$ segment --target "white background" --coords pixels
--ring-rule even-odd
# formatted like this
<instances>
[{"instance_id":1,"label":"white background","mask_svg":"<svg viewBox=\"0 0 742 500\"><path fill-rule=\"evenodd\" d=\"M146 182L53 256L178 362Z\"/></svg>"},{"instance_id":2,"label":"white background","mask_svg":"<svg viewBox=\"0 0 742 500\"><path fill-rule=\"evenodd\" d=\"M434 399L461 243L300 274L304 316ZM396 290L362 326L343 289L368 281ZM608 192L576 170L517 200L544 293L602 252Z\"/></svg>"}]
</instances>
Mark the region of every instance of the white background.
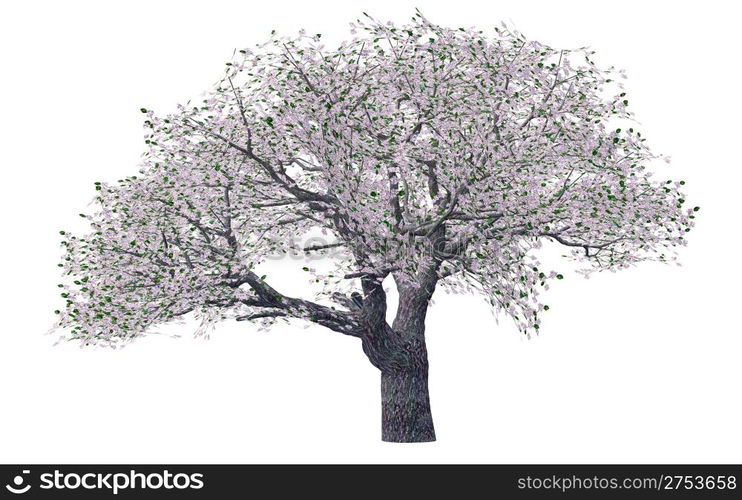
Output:
<instances>
[{"instance_id":1,"label":"white background","mask_svg":"<svg viewBox=\"0 0 742 500\"><path fill-rule=\"evenodd\" d=\"M135 173L143 148L141 106L165 113L205 90L219 78L234 49L264 41L273 27L286 34L302 27L336 41L347 35L347 25L365 10L381 20L407 21L416 5L403 0L366 2L210 2L6 2L0 14L1 94L2 313L0 331L0 462L169 462L173 463L348 462L742 462L740 283L740 128L739 16L732 3L628 2L416 2L431 21L490 29L505 19L530 37L557 47L593 46L599 63L627 69L630 103L655 151L672 155L673 165L660 167L659 177L686 180L690 206L703 206L689 246L681 251L683 268L647 263L629 271L584 280L560 263L566 278L551 289L541 336L524 340L507 319L497 324L480 298L439 295L428 319L432 404L439 442L404 446L380 442L379 374L363 356L358 341L318 327L286 326L265 333L248 324L221 324L208 341L191 338L192 326L176 328L182 339L154 335L118 351L52 345L54 338L45 335L60 304L58 288L59 229L80 229L78 213L86 211L95 180L114 180ZM301 263L283 260L271 274L285 277L278 286L296 294L288 279Z\"/></svg>"}]
</instances>

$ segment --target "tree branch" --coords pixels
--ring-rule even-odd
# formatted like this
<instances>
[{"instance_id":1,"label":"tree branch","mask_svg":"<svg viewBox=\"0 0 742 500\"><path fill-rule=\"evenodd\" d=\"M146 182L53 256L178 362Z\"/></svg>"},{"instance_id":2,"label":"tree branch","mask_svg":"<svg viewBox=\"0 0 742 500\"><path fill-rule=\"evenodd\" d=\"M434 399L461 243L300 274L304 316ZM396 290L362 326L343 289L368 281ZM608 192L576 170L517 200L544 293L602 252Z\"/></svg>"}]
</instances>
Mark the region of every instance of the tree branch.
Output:
<instances>
[{"instance_id":1,"label":"tree branch","mask_svg":"<svg viewBox=\"0 0 742 500\"><path fill-rule=\"evenodd\" d=\"M247 283L258 296L259 301L242 301L246 305L262 307L270 310L240 317L242 321L260 318L281 316L306 320L326 327L334 331L348 335L358 337L362 337L362 329L356 315L352 313L339 311L333 309L308 300L286 296L280 293L251 271L249 271L230 284L233 288L237 288Z\"/></svg>"}]
</instances>

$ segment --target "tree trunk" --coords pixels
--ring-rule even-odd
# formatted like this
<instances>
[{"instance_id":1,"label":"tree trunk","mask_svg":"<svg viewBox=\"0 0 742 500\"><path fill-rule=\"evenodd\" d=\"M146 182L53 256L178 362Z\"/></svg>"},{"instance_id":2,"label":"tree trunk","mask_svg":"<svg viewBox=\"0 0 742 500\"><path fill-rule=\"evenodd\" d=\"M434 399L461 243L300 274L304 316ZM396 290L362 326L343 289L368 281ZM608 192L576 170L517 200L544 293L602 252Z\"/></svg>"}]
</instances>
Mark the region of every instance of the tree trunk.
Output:
<instances>
[{"instance_id":1,"label":"tree trunk","mask_svg":"<svg viewBox=\"0 0 742 500\"><path fill-rule=\"evenodd\" d=\"M401 371L381 372L382 421L382 440L389 442L407 443L436 441L429 398L428 385L428 374L427 359L424 364L416 369Z\"/></svg>"},{"instance_id":2,"label":"tree trunk","mask_svg":"<svg viewBox=\"0 0 742 500\"><path fill-rule=\"evenodd\" d=\"M432 417L428 386L428 362L425 338L425 319L429 302L435 288L436 279L435 268L421 275L420 283L410 284L395 277L399 294L398 310L391 328L385 321L386 303L381 280L362 279L365 296L363 307L366 314L368 327L362 339L364 351L371 362L381 373L382 429L382 440L388 442L406 443L435 441L436 437Z\"/></svg>"}]
</instances>

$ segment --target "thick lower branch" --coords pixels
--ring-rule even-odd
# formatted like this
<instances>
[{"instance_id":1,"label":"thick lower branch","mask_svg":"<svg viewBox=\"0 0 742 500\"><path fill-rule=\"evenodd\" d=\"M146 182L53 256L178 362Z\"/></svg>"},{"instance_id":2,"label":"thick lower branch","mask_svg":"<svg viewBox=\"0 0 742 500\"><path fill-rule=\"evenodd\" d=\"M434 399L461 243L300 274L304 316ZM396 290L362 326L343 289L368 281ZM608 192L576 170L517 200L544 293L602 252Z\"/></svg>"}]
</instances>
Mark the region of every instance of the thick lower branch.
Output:
<instances>
[{"instance_id":1,"label":"thick lower branch","mask_svg":"<svg viewBox=\"0 0 742 500\"><path fill-rule=\"evenodd\" d=\"M343 334L358 337L362 335L361 323L358 318L358 313L339 311L308 300L286 296L277 291L254 273L250 271L242 276L230 285L235 288L247 283L258 297L254 300L242 300L243 304L253 307L259 307L264 310L251 315L244 316L237 319L247 320L271 317L287 317L301 319L316 323Z\"/></svg>"}]
</instances>

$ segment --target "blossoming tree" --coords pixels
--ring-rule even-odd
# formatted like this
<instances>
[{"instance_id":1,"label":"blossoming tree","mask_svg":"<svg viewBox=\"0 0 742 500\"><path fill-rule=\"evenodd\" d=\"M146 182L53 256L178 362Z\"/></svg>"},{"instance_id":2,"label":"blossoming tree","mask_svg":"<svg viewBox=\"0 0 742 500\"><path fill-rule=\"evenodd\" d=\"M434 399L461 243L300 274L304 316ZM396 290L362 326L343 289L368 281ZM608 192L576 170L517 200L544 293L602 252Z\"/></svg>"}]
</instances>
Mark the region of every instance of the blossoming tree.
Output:
<instances>
[{"instance_id":1,"label":"blossoming tree","mask_svg":"<svg viewBox=\"0 0 742 500\"><path fill-rule=\"evenodd\" d=\"M537 292L560 274L540 270L533 253L547 240L566 246L588 271L625 268L643 260L670 260L692 226L694 209L685 209L679 182L653 180L646 167L655 158L633 126L618 71L596 67L588 50L556 50L502 26L489 33L436 26L417 13L410 24L398 27L368 19L351 25L353 38L330 51L322 45L320 35L277 36L254 49L241 50L227 66L225 77L196 105L189 104L164 117L145 109L147 150L139 174L111 184L96 182L97 213L85 216L92 229L85 237L63 233L64 306L57 325L82 344L119 345L135 339L155 326L193 312L207 322L230 318L271 324L280 319L301 319L359 339L364 352L381 374L382 439L401 443L435 440L428 391L424 317L435 289L477 290L499 311L513 318L524 333L537 331L544 306ZM331 272L305 268L301 280L310 275L323 290L310 300L275 289L257 269L271 255L296 250L294 234L320 230L328 236L325 244L299 248L303 253L323 252L335 263ZM400 295L396 316L390 325L386 319L387 300L382 281L390 276Z\"/></svg>"}]
</instances>

